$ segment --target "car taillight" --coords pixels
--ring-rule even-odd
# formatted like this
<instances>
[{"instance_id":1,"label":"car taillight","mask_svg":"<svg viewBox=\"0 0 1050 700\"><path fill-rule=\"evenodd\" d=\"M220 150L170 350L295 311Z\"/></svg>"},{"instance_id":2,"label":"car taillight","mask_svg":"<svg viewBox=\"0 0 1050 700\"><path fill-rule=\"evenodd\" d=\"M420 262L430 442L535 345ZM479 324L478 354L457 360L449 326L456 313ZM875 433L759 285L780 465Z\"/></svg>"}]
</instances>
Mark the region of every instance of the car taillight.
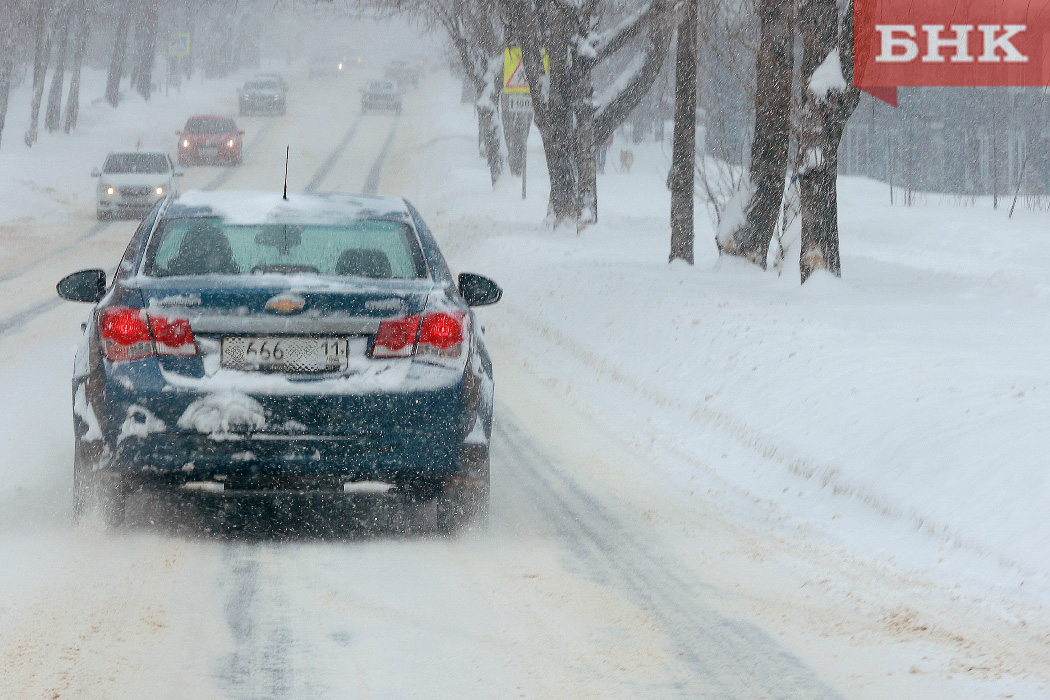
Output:
<instances>
[{"instance_id":1,"label":"car taillight","mask_svg":"<svg viewBox=\"0 0 1050 700\"><path fill-rule=\"evenodd\" d=\"M155 352L147 323L145 312L140 309L121 307L111 307L103 310L100 321L100 339L103 353L108 360L114 362L135 360L150 356Z\"/></svg>"},{"instance_id":2,"label":"car taillight","mask_svg":"<svg viewBox=\"0 0 1050 700\"><path fill-rule=\"evenodd\" d=\"M381 322L373 344L372 357L380 358L411 357L413 353L420 324L420 315L414 315L403 318L387 320Z\"/></svg>"},{"instance_id":3,"label":"car taillight","mask_svg":"<svg viewBox=\"0 0 1050 700\"><path fill-rule=\"evenodd\" d=\"M103 310L100 319L100 338L103 354L112 362L137 360L157 354L164 355L196 355L198 350L188 320L149 315L142 309L126 307L110 307Z\"/></svg>"},{"instance_id":4,"label":"car taillight","mask_svg":"<svg viewBox=\"0 0 1050 700\"><path fill-rule=\"evenodd\" d=\"M157 353L164 355L193 355L197 354L194 336L187 319L171 318L148 315L149 326L154 340Z\"/></svg>"},{"instance_id":5,"label":"car taillight","mask_svg":"<svg viewBox=\"0 0 1050 700\"><path fill-rule=\"evenodd\" d=\"M464 321L465 315L461 312L447 312L429 313L424 316L419 339L419 345L429 347L443 353L451 350L455 350L457 345L461 344L465 338L464 330Z\"/></svg>"},{"instance_id":6,"label":"car taillight","mask_svg":"<svg viewBox=\"0 0 1050 700\"><path fill-rule=\"evenodd\" d=\"M458 310L427 312L421 316L417 315L382 321L373 343L372 358L417 358L422 361L454 367L459 365L463 358L469 331L469 320L466 313Z\"/></svg>"},{"instance_id":7,"label":"car taillight","mask_svg":"<svg viewBox=\"0 0 1050 700\"><path fill-rule=\"evenodd\" d=\"M467 340L469 332L469 319L466 313L458 310L424 313L418 344L416 348L415 357L424 362L442 365L452 368L461 368L467 346Z\"/></svg>"}]
</instances>

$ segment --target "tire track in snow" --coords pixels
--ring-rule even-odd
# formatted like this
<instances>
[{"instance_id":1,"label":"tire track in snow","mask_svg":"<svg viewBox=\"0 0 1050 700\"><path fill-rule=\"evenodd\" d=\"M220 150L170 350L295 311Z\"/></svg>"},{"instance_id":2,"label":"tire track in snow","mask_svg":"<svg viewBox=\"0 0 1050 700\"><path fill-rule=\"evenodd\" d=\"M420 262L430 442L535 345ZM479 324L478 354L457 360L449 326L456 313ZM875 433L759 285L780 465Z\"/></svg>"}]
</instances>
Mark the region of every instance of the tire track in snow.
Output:
<instances>
[{"instance_id":1,"label":"tire track in snow","mask_svg":"<svg viewBox=\"0 0 1050 700\"><path fill-rule=\"evenodd\" d=\"M270 543L231 542L224 547L223 556L229 582L225 605L227 618L236 646L224 663L220 678L233 700L256 700L263 697L273 700L297 700L326 697L318 683L321 673L309 673L309 664L317 655L309 638L295 632L288 592L295 584L296 562L292 553L300 551L295 547L282 548ZM342 139L315 172L306 189L312 192L323 181L356 134L361 118L359 114ZM374 193L400 121L399 116L392 123L384 145L369 171L364 190L366 194ZM267 561L271 556L285 560L279 564Z\"/></svg>"},{"instance_id":2,"label":"tire track in snow","mask_svg":"<svg viewBox=\"0 0 1050 700\"><path fill-rule=\"evenodd\" d=\"M673 570L671 564L653 555L631 530L569 476L538 452L518 427L508 420L505 409L494 425L494 440L503 444L498 453L510 462L508 470L532 496L531 502L539 508L578 558L601 582L624 590L657 620L693 674L677 684L679 698L776 698L780 700L837 700L840 696L822 681L812 671L759 628L746 621L730 619L703 605L706 584L681 579Z\"/></svg>"}]
</instances>

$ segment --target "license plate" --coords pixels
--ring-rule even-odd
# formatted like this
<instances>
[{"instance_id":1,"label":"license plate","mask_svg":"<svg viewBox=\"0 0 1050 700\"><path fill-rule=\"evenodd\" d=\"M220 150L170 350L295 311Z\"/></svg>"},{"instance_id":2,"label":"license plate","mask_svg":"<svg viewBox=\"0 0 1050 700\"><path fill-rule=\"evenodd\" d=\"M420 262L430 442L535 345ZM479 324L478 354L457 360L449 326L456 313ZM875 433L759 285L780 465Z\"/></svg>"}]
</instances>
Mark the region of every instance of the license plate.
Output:
<instances>
[{"instance_id":1,"label":"license plate","mask_svg":"<svg viewBox=\"0 0 1050 700\"><path fill-rule=\"evenodd\" d=\"M218 147L200 147L200 155L207 157L213 157L217 156L219 151Z\"/></svg>"},{"instance_id":2,"label":"license plate","mask_svg":"<svg viewBox=\"0 0 1050 700\"><path fill-rule=\"evenodd\" d=\"M337 372L347 369L351 348L364 352L364 341L354 342L347 338L333 337L277 337L227 337L222 340L221 363L224 368L246 370L296 373L311 372Z\"/></svg>"}]
</instances>

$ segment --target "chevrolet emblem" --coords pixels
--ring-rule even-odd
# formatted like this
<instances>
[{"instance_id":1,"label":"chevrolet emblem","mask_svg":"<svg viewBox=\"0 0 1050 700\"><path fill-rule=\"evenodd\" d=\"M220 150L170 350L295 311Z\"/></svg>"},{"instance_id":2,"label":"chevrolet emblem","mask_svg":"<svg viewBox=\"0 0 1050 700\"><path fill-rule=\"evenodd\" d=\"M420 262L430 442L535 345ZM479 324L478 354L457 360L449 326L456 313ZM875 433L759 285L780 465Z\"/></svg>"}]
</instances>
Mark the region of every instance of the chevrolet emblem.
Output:
<instances>
[{"instance_id":1,"label":"chevrolet emblem","mask_svg":"<svg viewBox=\"0 0 1050 700\"><path fill-rule=\"evenodd\" d=\"M297 295L280 295L272 298L266 302L265 310L272 313L283 314L289 314L301 311L305 306L305 299Z\"/></svg>"}]
</instances>

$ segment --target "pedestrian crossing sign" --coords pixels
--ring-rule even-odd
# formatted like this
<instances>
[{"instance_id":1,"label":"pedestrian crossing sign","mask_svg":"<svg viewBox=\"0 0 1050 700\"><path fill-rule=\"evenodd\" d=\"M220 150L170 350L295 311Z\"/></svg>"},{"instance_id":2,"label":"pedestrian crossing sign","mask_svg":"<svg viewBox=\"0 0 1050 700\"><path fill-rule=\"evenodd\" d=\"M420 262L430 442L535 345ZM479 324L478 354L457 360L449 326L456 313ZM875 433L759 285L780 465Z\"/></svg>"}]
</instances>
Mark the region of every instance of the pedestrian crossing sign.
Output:
<instances>
[{"instance_id":1,"label":"pedestrian crossing sign","mask_svg":"<svg viewBox=\"0 0 1050 700\"><path fill-rule=\"evenodd\" d=\"M508 47L504 53L503 93L508 94L529 94L530 90L522 57L521 47ZM549 63L546 50L543 50L544 73L549 72Z\"/></svg>"}]
</instances>

